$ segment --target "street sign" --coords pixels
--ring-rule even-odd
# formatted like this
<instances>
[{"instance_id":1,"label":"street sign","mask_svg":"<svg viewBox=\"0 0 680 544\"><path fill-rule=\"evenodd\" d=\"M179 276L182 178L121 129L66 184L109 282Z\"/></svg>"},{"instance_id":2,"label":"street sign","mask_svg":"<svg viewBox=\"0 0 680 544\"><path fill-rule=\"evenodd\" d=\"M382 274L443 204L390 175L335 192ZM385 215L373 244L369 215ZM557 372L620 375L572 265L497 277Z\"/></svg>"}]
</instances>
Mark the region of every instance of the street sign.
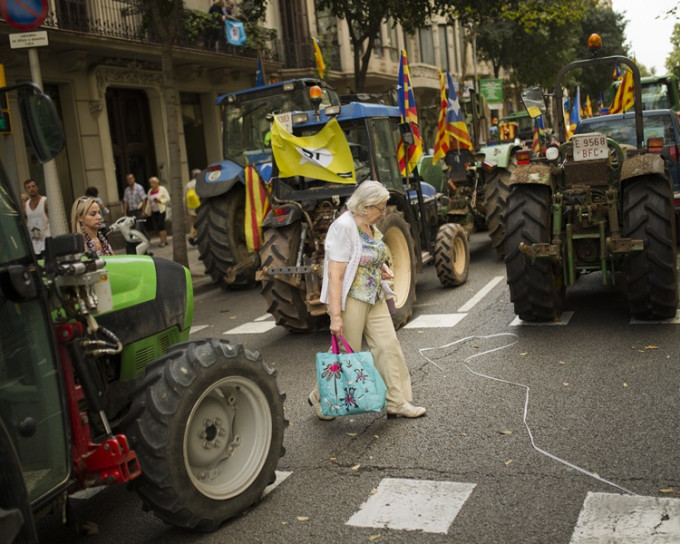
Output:
<instances>
[{"instance_id":1,"label":"street sign","mask_svg":"<svg viewBox=\"0 0 680 544\"><path fill-rule=\"evenodd\" d=\"M34 31L36 32L15 33L9 35L10 41L10 48L13 49L48 46L48 38L47 31Z\"/></svg>"},{"instance_id":2,"label":"street sign","mask_svg":"<svg viewBox=\"0 0 680 544\"><path fill-rule=\"evenodd\" d=\"M46 19L49 9L49 0L4 0L0 2L0 13L9 25L18 30L25 31L37 29Z\"/></svg>"}]
</instances>

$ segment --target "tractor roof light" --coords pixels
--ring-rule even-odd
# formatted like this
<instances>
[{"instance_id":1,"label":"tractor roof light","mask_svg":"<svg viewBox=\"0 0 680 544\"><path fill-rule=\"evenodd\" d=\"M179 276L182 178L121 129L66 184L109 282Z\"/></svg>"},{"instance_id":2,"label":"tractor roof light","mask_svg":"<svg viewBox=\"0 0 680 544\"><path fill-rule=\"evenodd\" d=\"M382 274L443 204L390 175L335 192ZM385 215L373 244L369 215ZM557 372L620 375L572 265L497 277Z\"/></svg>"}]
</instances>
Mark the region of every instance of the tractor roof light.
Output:
<instances>
[{"instance_id":1,"label":"tractor roof light","mask_svg":"<svg viewBox=\"0 0 680 544\"><path fill-rule=\"evenodd\" d=\"M340 105L336 105L332 106L327 106L324 110L325 115L330 118L331 117L338 116L340 113L341 109Z\"/></svg>"},{"instance_id":2,"label":"tractor roof light","mask_svg":"<svg viewBox=\"0 0 680 544\"><path fill-rule=\"evenodd\" d=\"M594 33L589 36L587 44L588 48L593 54L597 54L598 50L602 48L602 39L598 34Z\"/></svg>"},{"instance_id":3,"label":"tractor roof light","mask_svg":"<svg viewBox=\"0 0 680 544\"><path fill-rule=\"evenodd\" d=\"M307 113L305 112L300 112L292 114L292 123L295 125L303 124L308 122L309 121L309 117Z\"/></svg>"},{"instance_id":4,"label":"tractor roof light","mask_svg":"<svg viewBox=\"0 0 680 544\"><path fill-rule=\"evenodd\" d=\"M283 91L289 92L294 90L294 82L289 81L284 83L282 89L283 87Z\"/></svg>"}]
</instances>

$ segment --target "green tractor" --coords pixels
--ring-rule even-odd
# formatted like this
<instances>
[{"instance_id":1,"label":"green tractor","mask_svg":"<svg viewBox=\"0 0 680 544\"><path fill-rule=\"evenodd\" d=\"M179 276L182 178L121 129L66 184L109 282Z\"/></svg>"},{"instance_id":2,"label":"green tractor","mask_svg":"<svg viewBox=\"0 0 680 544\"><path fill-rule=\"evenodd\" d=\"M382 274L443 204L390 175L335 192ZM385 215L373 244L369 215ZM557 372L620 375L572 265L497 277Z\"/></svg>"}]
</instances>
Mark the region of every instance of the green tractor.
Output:
<instances>
[{"instance_id":1,"label":"green tractor","mask_svg":"<svg viewBox=\"0 0 680 544\"><path fill-rule=\"evenodd\" d=\"M171 525L208 532L259 500L265 487L275 479L275 468L281 455L284 429L283 396L278 390L274 372L264 365L260 355L221 339L188 340L193 317L193 293L189 270L171 261L147 256L120 255L103 258L85 252L81 234L64 235L46 239L45 260L36 260L17 196L4 170L0 169L0 318L4 324L0 336L0 538L4 542L37 542L36 519L54 512L65 518L70 493L92 487L125 482L139 493L145 507ZM37 156L44 162L53 158L64 145L63 133L51 101L31 82L0 89L0 93L21 88L20 110Z\"/></svg>"},{"instance_id":2,"label":"green tractor","mask_svg":"<svg viewBox=\"0 0 680 544\"><path fill-rule=\"evenodd\" d=\"M554 92L554 118L557 134L565 135L564 119L562 113L562 80L569 70L616 63L627 65L633 73L637 143L635 147L622 145L601 133L578 134L560 145L547 148L545 157L531 160L528 151L518 153L518 166L511 178L506 217L505 258L510 295L516 314L524 321L549 321L558 319L564 308L566 288L573 286L581 275L601 271L604 286L622 281L628 294L630 312L636 318L649 320L675 317L678 301L678 291L672 186L660 153L662 146L653 141L644 142L640 77L638 68L630 59L618 56L577 60L565 66L558 74ZM540 88L531 88L521 94L528 112L535 117L546 112L545 98Z\"/></svg>"}]
</instances>

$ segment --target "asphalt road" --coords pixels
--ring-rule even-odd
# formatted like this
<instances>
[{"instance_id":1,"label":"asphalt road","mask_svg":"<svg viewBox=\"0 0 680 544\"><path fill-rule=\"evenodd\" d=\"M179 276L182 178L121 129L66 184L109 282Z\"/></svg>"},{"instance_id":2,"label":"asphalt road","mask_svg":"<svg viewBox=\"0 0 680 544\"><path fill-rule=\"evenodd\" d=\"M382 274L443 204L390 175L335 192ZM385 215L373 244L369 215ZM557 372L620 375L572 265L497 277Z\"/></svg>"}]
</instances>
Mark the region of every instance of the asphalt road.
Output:
<instances>
[{"instance_id":1,"label":"asphalt road","mask_svg":"<svg viewBox=\"0 0 680 544\"><path fill-rule=\"evenodd\" d=\"M190 533L167 526L141 509L141 500L121 486L106 489L86 499L73 499L73 510L97 534L77 537L54 518L40 521L40 532L45 542L277 543L362 542L561 543L586 541L585 534L600 535L590 542L650 542L680 539L680 480L677 434L680 399L679 323L631 324L625 293L602 285L599 273L583 278L569 293L562 323L539 326L516 325L503 268L483 232L472 237L472 261L468 283L456 289L442 289L431 266L421 272L414 318L398 335L411 370L416 403L428 406L428 416L419 420L387 419L382 415L362 415L323 423L315 418L305 400L314 383L314 353L328 348L328 333L291 334L276 326L260 333L231 332L241 326L267 327L266 307L257 289L230 292L204 285L197 289L193 338L220 336L262 352L265 361L277 370L279 388L287 394L285 409L290 425L283 440L287 452L278 465L284 479L259 504L210 535ZM381 501L389 505L375 524L370 509ZM621 502L628 518L616 515Z\"/></svg>"}]
</instances>

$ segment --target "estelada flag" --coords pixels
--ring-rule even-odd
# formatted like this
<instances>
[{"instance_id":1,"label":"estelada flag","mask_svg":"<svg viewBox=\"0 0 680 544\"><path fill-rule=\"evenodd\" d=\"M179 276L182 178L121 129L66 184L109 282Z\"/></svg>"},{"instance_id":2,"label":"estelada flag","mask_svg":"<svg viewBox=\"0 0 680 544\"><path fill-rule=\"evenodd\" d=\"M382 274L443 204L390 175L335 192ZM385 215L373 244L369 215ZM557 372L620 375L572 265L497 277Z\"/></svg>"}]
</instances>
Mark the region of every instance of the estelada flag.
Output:
<instances>
[{"instance_id":1,"label":"estelada flag","mask_svg":"<svg viewBox=\"0 0 680 544\"><path fill-rule=\"evenodd\" d=\"M446 123L446 128L447 132L454 140L451 145L451 149L473 149L473 147L465 121L451 76L447 71L447 76L449 88Z\"/></svg>"},{"instance_id":2,"label":"estelada flag","mask_svg":"<svg viewBox=\"0 0 680 544\"><path fill-rule=\"evenodd\" d=\"M332 182L345 184L356 183L355 170L350 148L346 138L339 124L336 119L332 119L316 134L310 136L298 137L291 134L286 129L275 117L272 126L272 136L271 143L275 162L278 168L280 177L300 176Z\"/></svg>"},{"instance_id":3,"label":"estelada flag","mask_svg":"<svg viewBox=\"0 0 680 544\"><path fill-rule=\"evenodd\" d=\"M443 73L439 69L440 93L440 108L436 135L435 142L433 159L432 163L436 164L438 160L444 157L450 148L450 137L446 130L446 120L448 103L445 89Z\"/></svg>"},{"instance_id":4,"label":"estelada flag","mask_svg":"<svg viewBox=\"0 0 680 544\"><path fill-rule=\"evenodd\" d=\"M617 91L609 109L609 114L620 113L624 113L634 105L635 98L634 95L634 83L632 71L630 67L626 72Z\"/></svg>"},{"instance_id":5,"label":"estelada flag","mask_svg":"<svg viewBox=\"0 0 680 544\"><path fill-rule=\"evenodd\" d=\"M244 171L246 195L245 214L245 232L247 248L249 252L256 251L260 249L262 242L262 224L264 219L270 208L270 203L267 190L264 183L257 170L254 166L248 165Z\"/></svg>"},{"instance_id":6,"label":"estelada flag","mask_svg":"<svg viewBox=\"0 0 680 544\"><path fill-rule=\"evenodd\" d=\"M319 45L318 39L312 38L313 42L314 50L315 61L318 74L321 79L325 78L324 77L326 66L324 61L322 55Z\"/></svg>"},{"instance_id":7,"label":"estelada flag","mask_svg":"<svg viewBox=\"0 0 680 544\"><path fill-rule=\"evenodd\" d=\"M401 138L398 146L397 155L401 174L406 176L406 155L408 152L408 166L409 172L413 171L417 165L418 160L422 154L422 139L419 131L417 110L409 72L406 51L402 49L399 70L397 90L398 104L401 116L401 122L409 122L414 138L414 145L405 146Z\"/></svg>"}]
</instances>

